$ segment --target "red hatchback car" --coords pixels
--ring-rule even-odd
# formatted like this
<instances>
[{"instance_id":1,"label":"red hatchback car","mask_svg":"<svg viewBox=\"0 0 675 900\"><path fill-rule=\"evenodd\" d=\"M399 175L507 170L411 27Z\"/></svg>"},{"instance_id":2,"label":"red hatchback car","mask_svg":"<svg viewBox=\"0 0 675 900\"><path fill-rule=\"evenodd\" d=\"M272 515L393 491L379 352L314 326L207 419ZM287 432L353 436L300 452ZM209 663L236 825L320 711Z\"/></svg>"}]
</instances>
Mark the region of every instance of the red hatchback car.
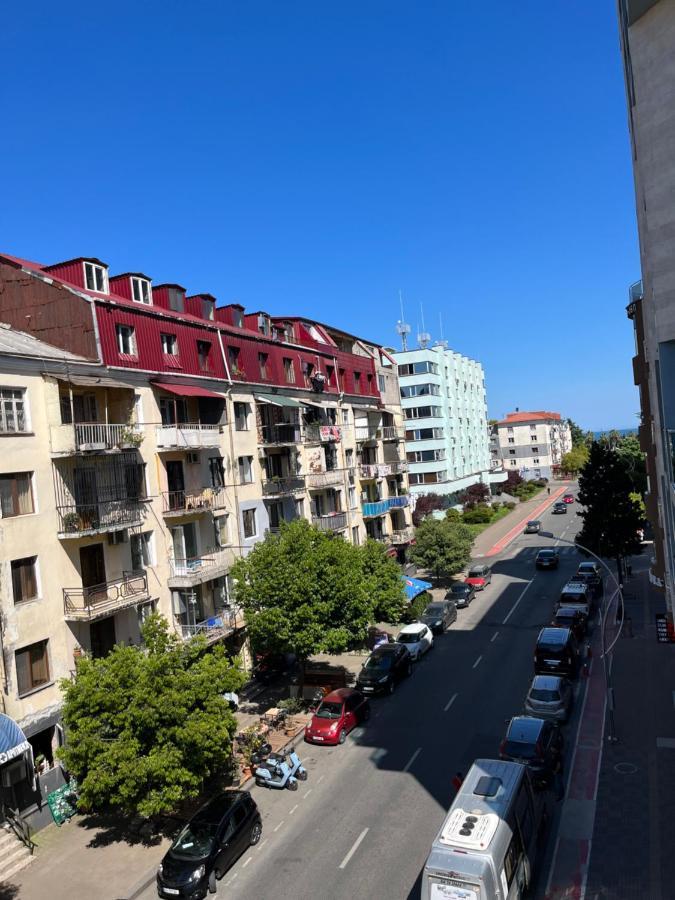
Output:
<instances>
[{"instance_id":1,"label":"red hatchback car","mask_svg":"<svg viewBox=\"0 0 675 900\"><path fill-rule=\"evenodd\" d=\"M311 743L335 745L344 743L349 732L361 722L367 721L370 715L370 707L369 700L357 690L346 688L340 688L328 694L317 709L305 730L305 741Z\"/></svg>"},{"instance_id":2,"label":"red hatchback car","mask_svg":"<svg viewBox=\"0 0 675 900\"><path fill-rule=\"evenodd\" d=\"M572 493L565 493L562 498L564 503L570 504L574 502L574 497Z\"/></svg>"}]
</instances>

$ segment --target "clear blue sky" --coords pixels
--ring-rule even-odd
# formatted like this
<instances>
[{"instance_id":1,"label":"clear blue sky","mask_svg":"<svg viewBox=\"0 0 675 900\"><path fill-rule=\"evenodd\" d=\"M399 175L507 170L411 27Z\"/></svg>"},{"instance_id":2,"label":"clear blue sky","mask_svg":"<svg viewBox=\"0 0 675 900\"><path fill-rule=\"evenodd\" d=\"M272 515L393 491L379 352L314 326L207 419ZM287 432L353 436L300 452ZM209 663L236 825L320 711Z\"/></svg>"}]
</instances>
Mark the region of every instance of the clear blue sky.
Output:
<instances>
[{"instance_id":1,"label":"clear blue sky","mask_svg":"<svg viewBox=\"0 0 675 900\"><path fill-rule=\"evenodd\" d=\"M312 316L394 346L400 287L414 332L423 302L427 328L438 339L440 312L449 345L485 364L490 414L498 416L516 407L557 409L589 428L635 426L638 401L631 377L632 331L624 311L629 283L640 277L623 83L613 0L445 2L316 2L164 2L16 4L4 19L0 79L4 110L0 150L0 249L47 263L83 254L100 256L115 271L143 269L156 281L174 281L256 309Z\"/></svg>"}]
</instances>

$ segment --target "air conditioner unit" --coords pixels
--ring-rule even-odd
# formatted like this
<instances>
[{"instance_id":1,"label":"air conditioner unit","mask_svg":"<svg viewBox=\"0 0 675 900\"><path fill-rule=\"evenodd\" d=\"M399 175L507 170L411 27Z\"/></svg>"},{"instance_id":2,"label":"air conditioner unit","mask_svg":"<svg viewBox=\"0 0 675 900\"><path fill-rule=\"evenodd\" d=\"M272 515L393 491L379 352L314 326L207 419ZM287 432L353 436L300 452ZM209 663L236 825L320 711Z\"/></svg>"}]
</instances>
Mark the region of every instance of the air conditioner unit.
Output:
<instances>
[{"instance_id":1,"label":"air conditioner unit","mask_svg":"<svg viewBox=\"0 0 675 900\"><path fill-rule=\"evenodd\" d=\"M196 452L188 452L186 455L186 460L188 464L194 465L199 463L199 454Z\"/></svg>"},{"instance_id":2,"label":"air conditioner unit","mask_svg":"<svg viewBox=\"0 0 675 900\"><path fill-rule=\"evenodd\" d=\"M129 542L128 541L128 531L125 529L120 531L115 531L108 534L108 541L109 545L117 545Z\"/></svg>"}]
</instances>

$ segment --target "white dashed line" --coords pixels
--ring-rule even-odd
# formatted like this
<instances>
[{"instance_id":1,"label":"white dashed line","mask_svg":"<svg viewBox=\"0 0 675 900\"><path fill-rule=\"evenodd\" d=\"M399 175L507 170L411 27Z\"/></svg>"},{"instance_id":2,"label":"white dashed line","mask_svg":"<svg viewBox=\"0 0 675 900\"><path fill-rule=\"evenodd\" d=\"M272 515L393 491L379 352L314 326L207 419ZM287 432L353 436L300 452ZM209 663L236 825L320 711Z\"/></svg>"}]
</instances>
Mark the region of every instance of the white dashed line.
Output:
<instances>
[{"instance_id":1,"label":"white dashed line","mask_svg":"<svg viewBox=\"0 0 675 900\"><path fill-rule=\"evenodd\" d=\"M267 842L266 838L265 840L261 841L257 846L257 850L260 851L261 851L263 847Z\"/></svg>"},{"instance_id":2,"label":"white dashed line","mask_svg":"<svg viewBox=\"0 0 675 900\"><path fill-rule=\"evenodd\" d=\"M450 708L456 699L458 695L456 692L450 699L444 708L444 712L447 712Z\"/></svg>"},{"instance_id":3,"label":"white dashed line","mask_svg":"<svg viewBox=\"0 0 675 900\"><path fill-rule=\"evenodd\" d=\"M361 833L352 846L344 858L339 867L341 869L345 868L363 840L368 832L370 828L365 828Z\"/></svg>"},{"instance_id":4,"label":"white dashed line","mask_svg":"<svg viewBox=\"0 0 675 900\"><path fill-rule=\"evenodd\" d=\"M244 863L243 862L242 868L244 868L252 861L252 857L249 856Z\"/></svg>"},{"instance_id":5,"label":"white dashed line","mask_svg":"<svg viewBox=\"0 0 675 900\"><path fill-rule=\"evenodd\" d=\"M321 775L318 780L317 783L318 785L323 780L325 776L323 775Z\"/></svg>"},{"instance_id":6,"label":"white dashed line","mask_svg":"<svg viewBox=\"0 0 675 900\"><path fill-rule=\"evenodd\" d=\"M298 806L298 804L297 804L289 811L289 815L293 815L296 810L297 810Z\"/></svg>"},{"instance_id":7,"label":"white dashed line","mask_svg":"<svg viewBox=\"0 0 675 900\"><path fill-rule=\"evenodd\" d=\"M312 788L309 788L303 796L303 799L306 799L312 791Z\"/></svg>"},{"instance_id":8,"label":"white dashed line","mask_svg":"<svg viewBox=\"0 0 675 900\"><path fill-rule=\"evenodd\" d=\"M423 748L418 747L411 757L406 765L403 770L403 772L408 772L411 767Z\"/></svg>"},{"instance_id":9,"label":"white dashed line","mask_svg":"<svg viewBox=\"0 0 675 900\"><path fill-rule=\"evenodd\" d=\"M273 830L275 833L281 828L284 823L284 820L282 820Z\"/></svg>"},{"instance_id":10,"label":"white dashed line","mask_svg":"<svg viewBox=\"0 0 675 900\"><path fill-rule=\"evenodd\" d=\"M483 657L481 654L476 660L473 665L472 668L475 669L480 663Z\"/></svg>"},{"instance_id":11,"label":"white dashed line","mask_svg":"<svg viewBox=\"0 0 675 900\"><path fill-rule=\"evenodd\" d=\"M497 638L499 634L499 633L497 630L492 637L490 642L494 642Z\"/></svg>"},{"instance_id":12,"label":"white dashed line","mask_svg":"<svg viewBox=\"0 0 675 900\"><path fill-rule=\"evenodd\" d=\"M517 600L503 621L502 625L505 625L519 604L525 594L535 579L533 578L526 586Z\"/></svg>"}]
</instances>

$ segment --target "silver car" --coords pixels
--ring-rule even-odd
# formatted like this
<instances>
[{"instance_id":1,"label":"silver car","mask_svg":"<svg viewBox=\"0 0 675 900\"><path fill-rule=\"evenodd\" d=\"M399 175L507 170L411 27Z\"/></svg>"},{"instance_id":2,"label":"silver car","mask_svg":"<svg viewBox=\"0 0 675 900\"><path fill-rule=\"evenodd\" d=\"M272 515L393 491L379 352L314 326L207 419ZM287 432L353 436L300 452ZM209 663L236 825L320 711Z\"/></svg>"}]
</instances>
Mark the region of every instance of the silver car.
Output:
<instances>
[{"instance_id":1,"label":"silver car","mask_svg":"<svg viewBox=\"0 0 675 900\"><path fill-rule=\"evenodd\" d=\"M527 713L540 718L563 722L567 720L570 714L573 700L572 686L568 680L559 676L549 675L536 675L533 679L525 701L525 709Z\"/></svg>"}]
</instances>

